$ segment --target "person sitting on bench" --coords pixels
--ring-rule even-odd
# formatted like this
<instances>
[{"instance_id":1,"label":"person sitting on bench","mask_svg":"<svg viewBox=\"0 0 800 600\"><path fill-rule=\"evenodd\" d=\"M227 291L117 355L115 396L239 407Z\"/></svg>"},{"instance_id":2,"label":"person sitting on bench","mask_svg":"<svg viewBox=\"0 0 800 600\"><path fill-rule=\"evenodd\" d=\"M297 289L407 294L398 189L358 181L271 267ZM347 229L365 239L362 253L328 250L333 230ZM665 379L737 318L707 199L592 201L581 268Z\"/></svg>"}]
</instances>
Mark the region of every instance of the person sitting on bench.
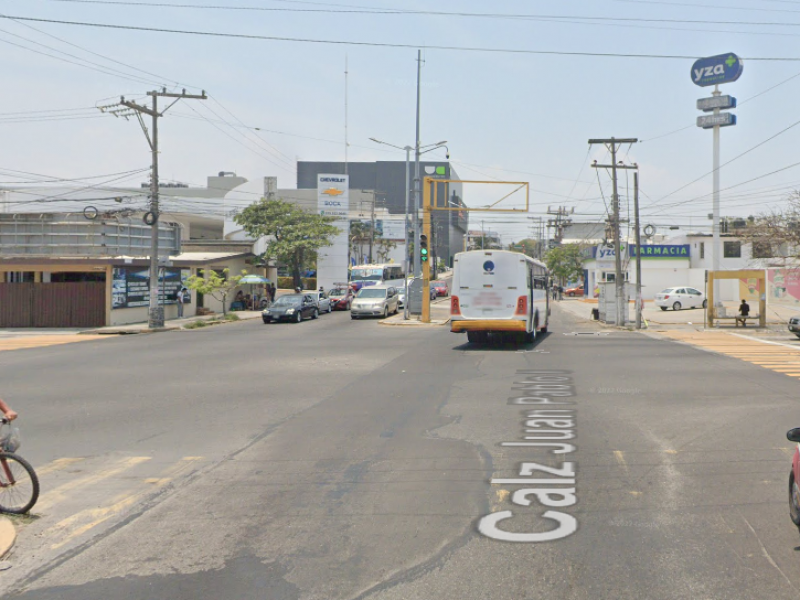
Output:
<instances>
[{"instance_id":1,"label":"person sitting on bench","mask_svg":"<svg viewBox=\"0 0 800 600\"><path fill-rule=\"evenodd\" d=\"M739 307L739 316L736 317L736 326L738 327L740 322L746 328L746 317L748 317L750 308L745 299L742 299L742 302Z\"/></svg>"}]
</instances>

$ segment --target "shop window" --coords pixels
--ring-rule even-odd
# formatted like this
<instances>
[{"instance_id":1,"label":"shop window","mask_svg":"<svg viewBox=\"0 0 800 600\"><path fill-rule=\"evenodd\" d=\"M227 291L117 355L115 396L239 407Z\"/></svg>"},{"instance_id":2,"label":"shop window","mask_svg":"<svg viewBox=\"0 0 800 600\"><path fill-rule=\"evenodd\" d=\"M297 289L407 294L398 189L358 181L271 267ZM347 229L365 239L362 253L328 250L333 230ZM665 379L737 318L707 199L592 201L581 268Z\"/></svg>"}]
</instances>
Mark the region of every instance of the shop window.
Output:
<instances>
[{"instance_id":1,"label":"shop window","mask_svg":"<svg viewBox=\"0 0 800 600\"><path fill-rule=\"evenodd\" d=\"M725 241L723 245L723 254L724 258L741 258L741 241Z\"/></svg>"}]
</instances>

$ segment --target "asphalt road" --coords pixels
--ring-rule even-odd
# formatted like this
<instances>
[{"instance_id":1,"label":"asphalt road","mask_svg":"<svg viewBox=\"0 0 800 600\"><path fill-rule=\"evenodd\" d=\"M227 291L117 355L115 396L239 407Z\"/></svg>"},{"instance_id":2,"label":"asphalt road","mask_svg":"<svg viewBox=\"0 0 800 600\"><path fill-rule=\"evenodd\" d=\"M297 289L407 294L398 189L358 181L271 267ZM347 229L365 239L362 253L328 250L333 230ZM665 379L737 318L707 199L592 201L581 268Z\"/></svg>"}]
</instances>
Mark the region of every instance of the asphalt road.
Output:
<instances>
[{"instance_id":1,"label":"asphalt road","mask_svg":"<svg viewBox=\"0 0 800 600\"><path fill-rule=\"evenodd\" d=\"M789 599L800 594L800 536L789 520L786 489L792 449L785 430L800 423L797 380L785 375L679 343L629 332L604 333L597 324L581 324L555 307L550 333L531 346L475 347L443 328L385 327L335 314L298 325L231 324L202 330L135 336L0 353L3 395L22 413L23 453L42 471L44 495L34 518L18 520L19 542L0 577L2 597L36 600L163 599L375 600L486 599Z\"/></svg>"}]
</instances>

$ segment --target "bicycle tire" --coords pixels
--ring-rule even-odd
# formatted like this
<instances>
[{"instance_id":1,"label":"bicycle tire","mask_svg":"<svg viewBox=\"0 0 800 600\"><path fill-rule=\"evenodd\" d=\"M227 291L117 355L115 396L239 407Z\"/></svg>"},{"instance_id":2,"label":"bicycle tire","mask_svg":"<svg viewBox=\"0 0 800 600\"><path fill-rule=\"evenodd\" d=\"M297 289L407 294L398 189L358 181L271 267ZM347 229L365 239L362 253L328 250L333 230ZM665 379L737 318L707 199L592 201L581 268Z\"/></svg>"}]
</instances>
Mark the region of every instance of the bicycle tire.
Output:
<instances>
[{"instance_id":1,"label":"bicycle tire","mask_svg":"<svg viewBox=\"0 0 800 600\"><path fill-rule=\"evenodd\" d=\"M25 514L34 506L38 499L40 490L39 481L34 469L25 459L13 453L0 452L0 512L12 514ZM10 473L14 483L9 484L8 477Z\"/></svg>"}]
</instances>

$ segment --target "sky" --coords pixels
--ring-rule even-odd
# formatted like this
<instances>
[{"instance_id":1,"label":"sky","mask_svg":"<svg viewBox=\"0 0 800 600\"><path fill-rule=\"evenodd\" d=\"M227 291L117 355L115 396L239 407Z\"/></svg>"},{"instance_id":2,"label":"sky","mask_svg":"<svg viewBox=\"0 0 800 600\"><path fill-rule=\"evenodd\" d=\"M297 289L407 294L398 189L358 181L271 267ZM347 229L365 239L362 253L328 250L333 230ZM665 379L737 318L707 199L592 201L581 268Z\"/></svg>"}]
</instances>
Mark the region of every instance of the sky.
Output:
<instances>
[{"instance_id":1,"label":"sky","mask_svg":"<svg viewBox=\"0 0 800 600\"><path fill-rule=\"evenodd\" d=\"M277 175L280 189L296 187L295 161L340 161L345 159L345 94L347 90L347 156L350 161L403 160L406 153L368 141L374 137L402 147L415 144L416 48L423 49L421 96L421 144L447 140L451 163L462 180L529 181L531 201L529 214L473 213L472 222L502 233L504 243L530 236L534 220L563 205L576 221L604 220L611 203L611 178L607 170L591 168L592 161L610 162L606 147L588 145L589 138L638 138L639 143L622 146L618 160L639 166L641 219L662 233L707 230L712 206L712 132L695 127L696 99L710 96L711 89L694 86L689 73L696 58L732 52L744 59L742 78L720 89L738 99L737 126L721 129L721 215L732 217L754 216L782 206L800 183L800 160L797 156L800 119L795 100L800 92L800 0L566 0L494 0L403 0L318 2L289 0L0 0L0 23L3 80L0 95L0 185L69 178L76 185L137 185L148 180L149 148L138 122L101 113L96 107L115 104L121 95L145 103L147 91L160 88L196 94L205 89L209 99L179 101L159 122L161 178L204 186L207 176L230 170L251 180ZM476 208L500 197L503 186L470 185L465 188L465 202ZM35 21L22 18L227 34L195 35ZM618 178L623 219L632 211L632 175L626 170ZM443 161L444 149L425 156Z\"/></svg>"}]
</instances>

